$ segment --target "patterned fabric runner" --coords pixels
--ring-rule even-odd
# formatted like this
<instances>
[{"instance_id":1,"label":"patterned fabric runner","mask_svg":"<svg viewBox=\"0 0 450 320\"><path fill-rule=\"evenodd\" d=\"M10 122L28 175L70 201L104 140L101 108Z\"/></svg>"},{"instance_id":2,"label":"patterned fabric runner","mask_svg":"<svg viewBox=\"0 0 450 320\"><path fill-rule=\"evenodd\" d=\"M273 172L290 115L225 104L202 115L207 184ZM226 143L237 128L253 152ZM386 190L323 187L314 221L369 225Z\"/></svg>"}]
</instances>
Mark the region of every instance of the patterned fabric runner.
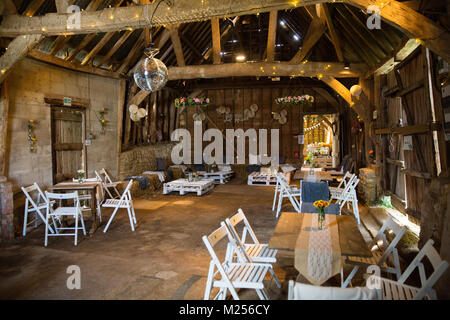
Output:
<instances>
[{"instance_id":1,"label":"patterned fabric runner","mask_svg":"<svg viewBox=\"0 0 450 320\"><path fill-rule=\"evenodd\" d=\"M320 285L333 276L339 273L341 268L341 253L339 241L339 234L336 215L325 215L325 229L318 231L318 223L317 214L305 214L303 219L301 231L297 239L295 251L295 267L306 279L314 285Z\"/></svg>"}]
</instances>

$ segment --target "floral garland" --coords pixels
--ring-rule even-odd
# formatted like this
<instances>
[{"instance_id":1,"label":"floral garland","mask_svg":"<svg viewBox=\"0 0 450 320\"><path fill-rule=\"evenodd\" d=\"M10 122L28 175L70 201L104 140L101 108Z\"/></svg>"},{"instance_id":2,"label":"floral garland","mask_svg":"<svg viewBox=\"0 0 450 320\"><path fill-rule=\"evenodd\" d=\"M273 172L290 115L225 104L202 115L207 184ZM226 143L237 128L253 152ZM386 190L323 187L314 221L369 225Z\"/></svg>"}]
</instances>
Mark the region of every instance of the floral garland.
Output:
<instances>
[{"instance_id":1,"label":"floral garland","mask_svg":"<svg viewBox=\"0 0 450 320\"><path fill-rule=\"evenodd\" d=\"M28 138L29 144L30 152L35 152L35 147L34 145L37 140L33 135L32 132L33 127L34 129L34 120L30 119L27 123Z\"/></svg>"},{"instance_id":2,"label":"floral garland","mask_svg":"<svg viewBox=\"0 0 450 320\"><path fill-rule=\"evenodd\" d=\"M304 95L300 96L288 96L277 98L275 100L277 104L284 105L285 105L306 104L314 102L314 97L312 96L307 95Z\"/></svg>"},{"instance_id":3,"label":"floral garland","mask_svg":"<svg viewBox=\"0 0 450 320\"><path fill-rule=\"evenodd\" d=\"M209 98L186 97L185 97L180 97L175 99L175 107L190 106L194 106L198 105L203 106L207 106L210 102Z\"/></svg>"}]
</instances>

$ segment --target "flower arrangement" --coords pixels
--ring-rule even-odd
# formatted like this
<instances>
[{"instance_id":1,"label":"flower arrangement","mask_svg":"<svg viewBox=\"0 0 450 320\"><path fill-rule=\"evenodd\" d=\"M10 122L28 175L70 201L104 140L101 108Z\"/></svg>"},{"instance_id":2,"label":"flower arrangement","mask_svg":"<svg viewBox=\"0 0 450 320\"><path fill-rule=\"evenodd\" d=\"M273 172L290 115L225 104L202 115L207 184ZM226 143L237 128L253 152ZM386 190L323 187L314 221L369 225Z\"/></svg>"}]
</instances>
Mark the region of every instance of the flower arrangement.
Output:
<instances>
[{"instance_id":1,"label":"flower arrangement","mask_svg":"<svg viewBox=\"0 0 450 320\"><path fill-rule=\"evenodd\" d=\"M33 135L32 132L33 127L34 129L34 120L30 119L27 123L28 139L29 142L30 152L35 152L35 147L34 145L37 140Z\"/></svg>"},{"instance_id":2,"label":"flower arrangement","mask_svg":"<svg viewBox=\"0 0 450 320\"><path fill-rule=\"evenodd\" d=\"M78 181L79 183L83 183L85 171L81 169L80 169L77 171L78 175Z\"/></svg>"},{"instance_id":3,"label":"flower arrangement","mask_svg":"<svg viewBox=\"0 0 450 320\"><path fill-rule=\"evenodd\" d=\"M317 208L318 214L318 226L320 230L323 230L324 228L325 212L325 208L329 206L330 203L327 201L323 200L319 200L317 201L316 201L312 204Z\"/></svg>"},{"instance_id":4,"label":"flower arrangement","mask_svg":"<svg viewBox=\"0 0 450 320\"><path fill-rule=\"evenodd\" d=\"M210 102L209 98L186 97L185 97L180 97L175 99L175 107L190 106L194 106L198 105L203 106L207 106Z\"/></svg>"},{"instance_id":5,"label":"flower arrangement","mask_svg":"<svg viewBox=\"0 0 450 320\"><path fill-rule=\"evenodd\" d=\"M308 154L304 159L304 164L305 164L309 163L312 169L314 166L314 154L312 153L308 153Z\"/></svg>"},{"instance_id":6,"label":"flower arrangement","mask_svg":"<svg viewBox=\"0 0 450 320\"><path fill-rule=\"evenodd\" d=\"M275 100L277 104L282 105L291 105L302 104L306 104L314 102L314 97L312 96L307 95L303 95L301 96L288 96L277 98Z\"/></svg>"},{"instance_id":7,"label":"flower arrangement","mask_svg":"<svg viewBox=\"0 0 450 320\"><path fill-rule=\"evenodd\" d=\"M104 107L102 107L99 112L99 117L97 117L100 123L101 127L101 133L104 134L105 130L104 130L106 123L106 119L105 121L104 116L106 112L106 111Z\"/></svg>"}]
</instances>

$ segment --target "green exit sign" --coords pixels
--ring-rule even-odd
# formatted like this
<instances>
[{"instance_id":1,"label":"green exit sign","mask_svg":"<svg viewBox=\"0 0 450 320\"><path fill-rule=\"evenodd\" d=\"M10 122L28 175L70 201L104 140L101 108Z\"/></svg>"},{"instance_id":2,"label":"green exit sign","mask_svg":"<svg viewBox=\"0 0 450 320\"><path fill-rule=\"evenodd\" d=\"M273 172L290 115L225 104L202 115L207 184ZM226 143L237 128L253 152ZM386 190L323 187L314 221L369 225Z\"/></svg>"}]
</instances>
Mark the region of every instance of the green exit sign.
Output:
<instances>
[{"instance_id":1,"label":"green exit sign","mask_svg":"<svg viewBox=\"0 0 450 320\"><path fill-rule=\"evenodd\" d=\"M71 106L72 104L72 99L67 97L64 97L63 102L64 102L64 106Z\"/></svg>"}]
</instances>

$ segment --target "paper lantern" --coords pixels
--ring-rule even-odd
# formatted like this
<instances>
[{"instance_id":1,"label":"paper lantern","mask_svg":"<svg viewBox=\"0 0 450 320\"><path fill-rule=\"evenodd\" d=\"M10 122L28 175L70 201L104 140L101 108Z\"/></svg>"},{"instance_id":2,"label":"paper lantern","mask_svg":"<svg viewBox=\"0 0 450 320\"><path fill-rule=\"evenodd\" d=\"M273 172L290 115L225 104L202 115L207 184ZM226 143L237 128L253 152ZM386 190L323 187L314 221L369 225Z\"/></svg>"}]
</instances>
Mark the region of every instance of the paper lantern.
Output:
<instances>
[{"instance_id":1,"label":"paper lantern","mask_svg":"<svg viewBox=\"0 0 450 320\"><path fill-rule=\"evenodd\" d=\"M353 85L350 90L350 91L353 96L360 96L360 93L361 95L362 90L361 86L357 85Z\"/></svg>"}]
</instances>

